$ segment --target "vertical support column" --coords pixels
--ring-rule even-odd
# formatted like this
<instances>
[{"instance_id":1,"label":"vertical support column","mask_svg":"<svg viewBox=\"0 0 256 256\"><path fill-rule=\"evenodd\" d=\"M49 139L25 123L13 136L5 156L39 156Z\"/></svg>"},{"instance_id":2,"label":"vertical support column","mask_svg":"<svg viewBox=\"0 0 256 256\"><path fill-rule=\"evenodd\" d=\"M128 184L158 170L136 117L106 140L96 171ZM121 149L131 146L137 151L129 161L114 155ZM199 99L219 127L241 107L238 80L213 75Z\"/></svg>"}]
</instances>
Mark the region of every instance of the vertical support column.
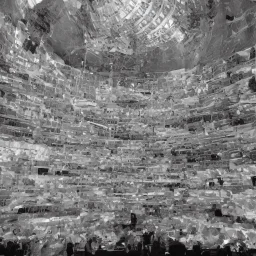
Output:
<instances>
[{"instance_id":1,"label":"vertical support column","mask_svg":"<svg viewBox=\"0 0 256 256\"><path fill-rule=\"evenodd\" d=\"M76 76L76 96L78 96L79 85L80 77L79 75L77 78Z\"/></svg>"},{"instance_id":2,"label":"vertical support column","mask_svg":"<svg viewBox=\"0 0 256 256\"><path fill-rule=\"evenodd\" d=\"M256 75L256 56L255 59L255 70L254 75ZM256 51L256 44L254 47Z\"/></svg>"},{"instance_id":3,"label":"vertical support column","mask_svg":"<svg viewBox=\"0 0 256 256\"><path fill-rule=\"evenodd\" d=\"M4 186L3 185L3 179L2 168L0 166L0 187Z\"/></svg>"}]
</instances>

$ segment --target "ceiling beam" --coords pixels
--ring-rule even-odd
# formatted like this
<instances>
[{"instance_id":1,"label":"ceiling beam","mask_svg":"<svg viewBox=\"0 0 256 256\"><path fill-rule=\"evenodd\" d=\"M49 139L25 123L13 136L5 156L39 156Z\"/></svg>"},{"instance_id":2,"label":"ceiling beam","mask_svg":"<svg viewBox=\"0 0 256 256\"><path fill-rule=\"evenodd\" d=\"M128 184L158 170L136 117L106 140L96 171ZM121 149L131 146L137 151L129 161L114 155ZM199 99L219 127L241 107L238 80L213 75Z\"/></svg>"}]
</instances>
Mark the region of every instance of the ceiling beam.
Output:
<instances>
[{"instance_id":1,"label":"ceiling beam","mask_svg":"<svg viewBox=\"0 0 256 256\"><path fill-rule=\"evenodd\" d=\"M145 19L152 9L153 5L153 0L151 0L149 7L147 9L141 18L136 22L135 22L134 26L135 24L135 28L136 27Z\"/></svg>"},{"instance_id":2,"label":"ceiling beam","mask_svg":"<svg viewBox=\"0 0 256 256\"><path fill-rule=\"evenodd\" d=\"M162 0L162 2L161 6L159 10L156 14L155 17L150 21L152 22L150 22L139 31L136 33L139 37L146 29L150 27L150 25L154 23L159 17L163 9L166 2L164 1L166 0Z\"/></svg>"},{"instance_id":3,"label":"ceiling beam","mask_svg":"<svg viewBox=\"0 0 256 256\"><path fill-rule=\"evenodd\" d=\"M153 30L148 34L150 35L156 32L164 26L173 14L176 9L176 0L175 3L173 7L171 8L169 13L168 14L158 26Z\"/></svg>"},{"instance_id":4,"label":"ceiling beam","mask_svg":"<svg viewBox=\"0 0 256 256\"><path fill-rule=\"evenodd\" d=\"M125 0L123 4L123 6L125 10L125 11L129 8L127 8L130 4L131 0ZM127 12L123 18L121 18L120 22L122 22L125 18L127 16Z\"/></svg>"},{"instance_id":5,"label":"ceiling beam","mask_svg":"<svg viewBox=\"0 0 256 256\"><path fill-rule=\"evenodd\" d=\"M135 6L133 10L129 13L127 15L124 19L128 19L132 18L132 17L137 11L140 7L142 2L141 0L136 0L138 1Z\"/></svg>"}]
</instances>

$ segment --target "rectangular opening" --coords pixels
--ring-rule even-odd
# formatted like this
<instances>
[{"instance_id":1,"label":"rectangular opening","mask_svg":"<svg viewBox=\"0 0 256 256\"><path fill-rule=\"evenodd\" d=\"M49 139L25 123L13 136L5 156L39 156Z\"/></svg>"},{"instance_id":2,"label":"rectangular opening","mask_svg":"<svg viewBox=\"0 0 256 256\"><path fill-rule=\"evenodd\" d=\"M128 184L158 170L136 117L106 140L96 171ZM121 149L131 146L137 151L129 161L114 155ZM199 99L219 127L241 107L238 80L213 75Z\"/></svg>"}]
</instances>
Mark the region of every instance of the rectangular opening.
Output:
<instances>
[{"instance_id":1,"label":"rectangular opening","mask_svg":"<svg viewBox=\"0 0 256 256\"><path fill-rule=\"evenodd\" d=\"M47 175L49 170L48 168L38 168L38 175Z\"/></svg>"},{"instance_id":2,"label":"rectangular opening","mask_svg":"<svg viewBox=\"0 0 256 256\"><path fill-rule=\"evenodd\" d=\"M69 175L69 171L65 170L63 170L62 173L62 175L66 176Z\"/></svg>"}]
</instances>

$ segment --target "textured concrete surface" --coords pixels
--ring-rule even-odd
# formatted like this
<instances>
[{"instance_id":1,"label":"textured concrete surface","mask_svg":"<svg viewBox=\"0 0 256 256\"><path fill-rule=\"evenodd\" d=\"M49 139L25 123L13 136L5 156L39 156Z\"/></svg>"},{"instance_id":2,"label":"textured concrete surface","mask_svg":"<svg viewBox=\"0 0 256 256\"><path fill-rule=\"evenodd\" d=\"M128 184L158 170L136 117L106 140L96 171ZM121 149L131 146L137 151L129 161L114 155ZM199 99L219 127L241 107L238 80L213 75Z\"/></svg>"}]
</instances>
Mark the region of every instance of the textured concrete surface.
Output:
<instances>
[{"instance_id":1,"label":"textured concrete surface","mask_svg":"<svg viewBox=\"0 0 256 256\"><path fill-rule=\"evenodd\" d=\"M217 13L211 30L208 23L204 17L201 21L201 34L194 38L186 45L170 42L167 50L154 50L143 56L134 56L134 58L145 60L143 70L146 72L156 71L154 72L168 71L185 67L190 68L199 63L207 63L221 57L229 57L233 52L238 51L251 46L256 43L255 23L256 3L249 0L221 0L217 6ZM40 9L45 5L57 17L53 25L51 23L51 30L50 34L46 35L46 40L56 54L65 60L69 64L76 67L80 66L86 51L82 49L74 53L72 49L82 47L84 42L83 31L83 27L76 17L72 17L64 7L64 0L43 0L36 8ZM21 18L21 15L16 0L0 0L0 11L4 13L12 16L14 22ZM92 54L89 54L87 60L90 65L100 66L103 59ZM228 23L226 19L227 14L230 16L235 16L235 21ZM92 25L88 23L88 29L91 29Z\"/></svg>"}]
</instances>

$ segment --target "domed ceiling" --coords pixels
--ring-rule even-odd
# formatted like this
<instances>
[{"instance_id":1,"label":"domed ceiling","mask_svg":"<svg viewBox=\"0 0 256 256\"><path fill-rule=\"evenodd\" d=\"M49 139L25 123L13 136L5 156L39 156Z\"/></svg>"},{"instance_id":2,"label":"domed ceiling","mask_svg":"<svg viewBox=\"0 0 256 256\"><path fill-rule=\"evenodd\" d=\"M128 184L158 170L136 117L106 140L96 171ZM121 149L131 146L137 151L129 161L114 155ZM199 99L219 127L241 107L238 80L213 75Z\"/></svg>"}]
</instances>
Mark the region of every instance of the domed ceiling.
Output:
<instances>
[{"instance_id":1,"label":"domed ceiling","mask_svg":"<svg viewBox=\"0 0 256 256\"><path fill-rule=\"evenodd\" d=\"M178 0L40 0L0 0L0 10L4 18L9 17L14 24L20 19L27 23L32 40L50 50L65 61L65 63L74 67L84 67L91 70L107 74L113 68L118 74L123 73L163 72L183 68L190 68L198 64L210 62L221 57L228 57L234 52L249 46L250 41L255 39L255 21L254 16L256 3L251 0L196 0L190 1Z\"/></svg>"}]
</instances>

